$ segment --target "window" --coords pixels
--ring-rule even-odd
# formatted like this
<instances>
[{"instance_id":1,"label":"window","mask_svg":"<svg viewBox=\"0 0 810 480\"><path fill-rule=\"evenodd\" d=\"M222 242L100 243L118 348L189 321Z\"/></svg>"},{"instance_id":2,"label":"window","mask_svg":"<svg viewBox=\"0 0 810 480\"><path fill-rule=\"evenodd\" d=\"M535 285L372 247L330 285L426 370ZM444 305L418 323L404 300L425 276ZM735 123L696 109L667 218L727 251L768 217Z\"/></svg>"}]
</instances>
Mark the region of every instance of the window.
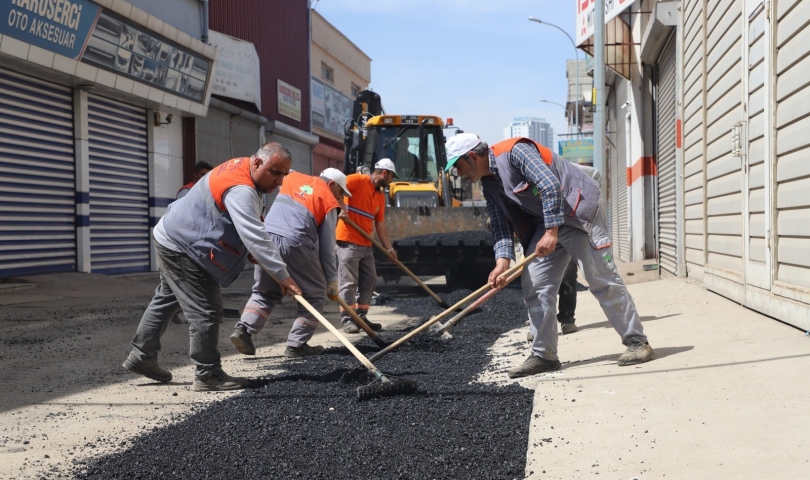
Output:
<instances>
[{"instance_id":1,"label":"window","mask_svg":"<svg viewBox=\"0 0 810 480\"><path fill-rule=\"evenodd\" d=\"M359 95L360 91L360 87L352 83L351 86L351 96L352 98L356 98Z\"/></svg>"},{"instance_id":2,"label":"window","mask_svg":"<svg viewBox=\"0 0 810 480\"><path fill-rule=\"evenodd\" d=\"M321 68L321 74L322 78L331 82L334 82L334 70L330 67L324 63L322 63Z\"/></svg>"}]
</instances>

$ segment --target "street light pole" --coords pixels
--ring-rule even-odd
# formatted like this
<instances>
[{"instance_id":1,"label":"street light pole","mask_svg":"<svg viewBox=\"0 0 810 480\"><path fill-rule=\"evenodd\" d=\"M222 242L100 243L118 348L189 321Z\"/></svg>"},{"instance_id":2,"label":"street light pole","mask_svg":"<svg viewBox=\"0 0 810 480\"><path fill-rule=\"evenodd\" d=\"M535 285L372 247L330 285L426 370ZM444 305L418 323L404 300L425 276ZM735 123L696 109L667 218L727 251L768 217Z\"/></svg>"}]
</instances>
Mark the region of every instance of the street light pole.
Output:
<instances>
[{"instance_id":1,"label":"street light pole","mask_svg":"<svg viewBox=\"0 0 810 480\"><path fill-rule=\"evenodd\" d=\"M581 130L579 122L579 104L580 98L579 75L579 63L578 50L572 37L563 29L558 26L541 20L534 17L530 16L528 20L553 27L564 33L569 40L570 40L575 51L576 67L575 71L576 91L575 119L576 133L581 133Z\"/></svg>"}]
</instances>

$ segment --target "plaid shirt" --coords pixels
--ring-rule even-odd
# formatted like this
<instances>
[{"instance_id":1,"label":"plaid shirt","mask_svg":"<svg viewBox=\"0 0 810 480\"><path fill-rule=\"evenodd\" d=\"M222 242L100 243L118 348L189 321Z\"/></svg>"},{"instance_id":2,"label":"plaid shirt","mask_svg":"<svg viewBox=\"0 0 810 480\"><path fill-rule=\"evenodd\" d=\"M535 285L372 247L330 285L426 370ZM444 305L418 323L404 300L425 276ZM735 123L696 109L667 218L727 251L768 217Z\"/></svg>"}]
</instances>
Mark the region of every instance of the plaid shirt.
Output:
<instances>
[{"instance_id":1,"label":"plaid shirt","mask_svg":"<svg viewBox=\"0 0 810 480\"><path fill-rule=\"evenodd\" d=\"M509 157L511 165L522 173L527 182L536 186L538 196L542 199L543 209L543 217L538 219L538 225L544 225L547 229L563 225L563 204L559 179L554 175L548 165L544 163L538 151L532 145L525 143L518 143L513 148ZM505 213L500 210L489 193L484 189L484 194L490 215L491 230L495 242L494 247L496 259L501 258L515 259L513 240L513 230L507 219ZM490 149L489 158L490 171L494 173L495 177L485 177L485 181L491 181L497 188L498 194L507 202L515 203L505 195L503 185L499 177L494 155Z\"/></svg>"}]
</instances>

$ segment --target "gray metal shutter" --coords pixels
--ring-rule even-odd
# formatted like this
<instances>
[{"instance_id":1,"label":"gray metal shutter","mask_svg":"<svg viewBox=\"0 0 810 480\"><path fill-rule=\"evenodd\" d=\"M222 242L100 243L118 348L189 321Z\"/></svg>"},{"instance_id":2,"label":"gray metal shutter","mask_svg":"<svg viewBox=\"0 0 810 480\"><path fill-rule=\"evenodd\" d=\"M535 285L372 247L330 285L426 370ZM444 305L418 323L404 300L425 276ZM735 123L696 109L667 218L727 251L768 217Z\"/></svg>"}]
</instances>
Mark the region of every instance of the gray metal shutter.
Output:
<instances>
[{"instance_id":1,"label":"gray metal shutter","mask_svg":"<svg viewBox=\"0 0 810 480\"><path fill-rule=\"evenodd\" d=\"M146 110L95 95L88 95L90 188L90 247L92 272L108 274L146 271L150 269L150 244L148 166Z\"/></svg>"},{"instance_id":2,"label":"gray metal shutter","mask_svg":"<svg viewBox=\"0 0 810 480\"><path fill-rule=\"evenodd\" d=\"M630 245L628 191L627 164L628 151L625 112L621 107L627 103L629 82L617 75L614 85L616 94L616 149L617 153L614 157L615 164L614 169L613 187L611 191L614 213L613 217L614 229L612 241L614 246L613 251L618 258L626 262L630 260Z\"/></svg>"},{"instance_id":3,"label":"gray metal shutter","mask_svg":"<svg viewBox=\"0 0 810 480\"><path fill-rule=\"evenodd\" d=\"M673 37L662 53L657 63L656 114L657 145L656 153L658 172L657 205L658 243L659 263L663 276L677 276L676 197L676 178L675 169L676 147L676 69L675 42Z\"/></svg>"},{"instance_id":4,"label":"gray metal shutter","mask_svg":"<svg viewBox=\"0 0 810 480\"><path fill-rule=\"evenodd\" d=\"M214 108L209 108L207 116L203 117L197 118L195 122L196 128L196 141L197 161L208 161L212 166L216 166L225 162L233 157L231 154L230 125L230 113Z\"/></svg>"},{"instance_id":5,"label":"gray metal shutter","mask_svg":"<svg viewBox=\"0 0 810 480\"><path fill-rule=\"evenodd\" d=\"M237 116L231 119L231 149L233 158L237 157L250 156L256 153L260 146L259 143L260 125L249 120Z\"/></svg>"},{"instance_id":6,"label":"gray metal shutter","mask_svg":"<svg viewBox=\"0 0 810 480\"><path fill-rule=\"evenodd\" d=\"M308 174L312 174L311 170L312 160L312 148L308 145L302 142L297 141L281 135L267 135L266 142L278 142L290 151L292 158L292 170L298 172ZM265 204L269 207L277 194L277 190L271 194L263 196Z\"/></svg>"},{"instance_id":7,"label":"gray metal shutter","mask_svg":"<svg viewBox=\"0 0 810 480\"><path fill-rule=\"evenodd\" d=\"M781 281L807 288L810 284L810 163L810 89L807 85L810 43L805 19L810 18L810 1L781 1L776 4L777 30L775 37L777 51L775 63L777 79L775 88L777 105L775 118L776 136L776 201L777 263L776 278Z\"/></svg>"},{"instance_id":8,"label":"gray metal shutter","mask_svg":"<svg viewBox=\"0 0 810 480\"><path fill-rule=\"evenodd\" d=\"M0 277L41 273L72 271L76 269L76 243L75 170L72 91L68 88L33 79L7 70L0 69Z\"/></svg>"}]
</instances>

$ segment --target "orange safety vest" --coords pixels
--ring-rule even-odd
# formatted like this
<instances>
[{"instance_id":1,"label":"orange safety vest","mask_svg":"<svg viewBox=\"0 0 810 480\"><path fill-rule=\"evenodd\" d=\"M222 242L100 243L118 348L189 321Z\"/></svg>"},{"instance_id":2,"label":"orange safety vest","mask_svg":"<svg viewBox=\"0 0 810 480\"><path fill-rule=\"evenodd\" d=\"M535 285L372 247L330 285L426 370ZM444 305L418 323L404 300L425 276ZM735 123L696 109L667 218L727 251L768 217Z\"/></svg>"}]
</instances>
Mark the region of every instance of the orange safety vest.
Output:
<instances>
[{"instance_id":1,"label":"orange safety vest","mask_svg":"<svg viewBox=\"0 0 810 480\"><path fill-rule=\"evenodd\" d=\"M208 182L211 193L218 208L224 212L227 210L222 202L222 198L225 192L232 187L239 185L246 185L255 188L255 184L250 171L250 157L241 157L232 159L220 165L210 172Z\"/></svg>"}]
</instances>

